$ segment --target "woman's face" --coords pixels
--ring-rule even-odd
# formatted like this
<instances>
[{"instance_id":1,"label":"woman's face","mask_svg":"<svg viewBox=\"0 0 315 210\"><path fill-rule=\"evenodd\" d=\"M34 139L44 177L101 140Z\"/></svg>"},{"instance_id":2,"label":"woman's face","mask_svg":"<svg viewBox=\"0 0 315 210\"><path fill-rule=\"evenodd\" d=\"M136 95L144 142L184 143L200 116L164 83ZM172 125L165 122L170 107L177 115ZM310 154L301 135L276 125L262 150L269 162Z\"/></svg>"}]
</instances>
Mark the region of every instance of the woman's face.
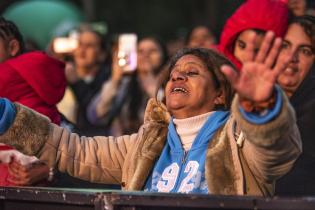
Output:
<instances>
[{"instance_id":1,"label":"woman's face","mask_svg":"<svg viewBox=\"0 0 315 210\"><path fill-rule=\"evenodd\" d=\"M251 38L250 38L252 33L256 33L256 37L254 46L255 52L258 52L258 50L263 39L264 35L262 34L257 34L254 30L248 29L250 30L246 30L240 33L236 40L234 48L234 56L242 63L244 63L246 58L245 57L245 53Z\"/></svg>"},{"instance_id":2,"label":"woman's face","mask_svg":"<svg viewBox=\"0 0 315 210\"><path fill-rule=\"evenodd\" d=\"M80 34L79 39L79 44L78 48L74 51L74 58L76 66L88 69L97 65L105 58L104 54L106 53L101 49L100 44L101 46L101 41L99 37L94 33L89 31L85 31Z\"/></svg>"},{"instance_id":3,"label":"woman's face","mask_svg":"<svg viewBox=\"0 0 315 210\"><path fill-rule=\"evenodd\" d=\"M209 48L214 44L215 40L211 33L210 32L206 27L200 26L195 28L194 28L190 36L188 46L192 48L197 47Z\"/></svg>"},{"instance_id":4,"label":"woman's face","mask_svg":"<svg viewBox=\"0 0 315 210\"><path fill-rule=\"evenodd\" d=\"M294 23L289 26L289 27L284 39L281 52L278 57L285 56L289 53L293 53L293 57L289 65L282 73L279 77L278 80L279 85L282 87L289 97L293 94L302 82L314 63L315 56L312 50L312 46L310 37L305 33L303 27L298 24Z\"/></svg>"},{"instance_id":5,"label":"woman's face","mask_svg":"<svg viewBox=\"0 0 315 210\"><path fill-rule=\"evenodd\" d=\"M150 72L159 68L162 62L163 54L162 56L162 51L159 45L154 41L150 39L144 39L139 42L138 47L138 64L137 70L140 72Z\"/></svg>"},{"instance_id":6,"label":"woman's face","mask_svg":"<svg viewBox=\"0 0 315 210\"><path fill-rule=\"evenodd\" d=\"M165 91L166 101L166 105L171 114L177 119L181 119L195 116L209 112L214 110L215 104L218 104L222 102L221 100L222 96L220 91L215 88L213 76L207 68L205 63L200 59L193 55L185 55L178 60L175 65L171 71L169 80L166 85Z\"/></svg>"}]
</instances>

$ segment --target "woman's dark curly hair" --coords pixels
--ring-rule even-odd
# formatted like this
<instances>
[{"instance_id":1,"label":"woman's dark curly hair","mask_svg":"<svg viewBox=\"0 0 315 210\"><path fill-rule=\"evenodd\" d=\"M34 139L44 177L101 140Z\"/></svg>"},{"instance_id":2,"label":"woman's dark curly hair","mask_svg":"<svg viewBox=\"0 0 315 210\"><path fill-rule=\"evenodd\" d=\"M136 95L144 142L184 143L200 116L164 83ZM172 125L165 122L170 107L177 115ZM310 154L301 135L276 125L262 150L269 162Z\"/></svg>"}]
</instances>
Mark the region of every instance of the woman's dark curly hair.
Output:
<instances>
[{"instance_id":1,"label":"woman's dark curly hair","mask_svg":"<svg viewBox=\"0 0 315 210\"><path fill-rule=\"evenodd\" d=\"M173 56L169 62L168 68L164 73L164 77L162 77L160 84L161 88L165 89L166 84L170 78L170 74L178 60L186 55L191 55L195 56L204 62L213 77L216 90L221 88L225 96L225 104L219 105L215 107L215 110L229 110L231 106L232 100L234 95L234 91L231 86L229 82L225 76L220 69L222 65L228 65L236 69L232 63L225 57L221 54L215 51L210 49L200 48L185 48L180 50Z\"/></svg>"}]
</instances>

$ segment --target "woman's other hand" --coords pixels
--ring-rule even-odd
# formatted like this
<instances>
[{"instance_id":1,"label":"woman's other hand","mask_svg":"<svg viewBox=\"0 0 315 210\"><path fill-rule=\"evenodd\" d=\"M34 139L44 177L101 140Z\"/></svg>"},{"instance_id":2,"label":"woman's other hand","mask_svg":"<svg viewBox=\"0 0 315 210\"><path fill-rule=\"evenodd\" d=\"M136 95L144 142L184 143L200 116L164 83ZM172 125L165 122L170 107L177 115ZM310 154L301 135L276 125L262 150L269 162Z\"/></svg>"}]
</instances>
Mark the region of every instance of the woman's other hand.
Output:
<instances>
[{"instance_id":1,"label":"woman's other hand","mask_svg":"<svg viewBox=\"0 0 315 210\"><path fill-rule=\"evenodd\" d=\"M8 165L8 169L9 173L8 180L12 185L19 186L30 186L47 179L49 175L49 168L45 163L41 162L40 161L23 166L18 161L13 158L11 162Z\"/></svg>"}]
</instances>

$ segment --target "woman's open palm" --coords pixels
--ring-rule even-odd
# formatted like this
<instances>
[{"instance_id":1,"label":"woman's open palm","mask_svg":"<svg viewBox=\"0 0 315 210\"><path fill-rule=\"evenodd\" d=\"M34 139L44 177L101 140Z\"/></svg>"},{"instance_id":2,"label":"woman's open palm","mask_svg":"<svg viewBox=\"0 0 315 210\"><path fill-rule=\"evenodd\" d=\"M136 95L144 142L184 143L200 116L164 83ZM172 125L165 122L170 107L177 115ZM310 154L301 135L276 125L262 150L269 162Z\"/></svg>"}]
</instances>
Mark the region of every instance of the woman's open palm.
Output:
<instances>
[{"instance_id":1,"label":"woman's open palm","mask_svg":"<svg viewBox=\"0 0 315 210\"><path fill-rule=\"evenodd\" d=\"M274 38L274 32L268 31L265 36L263 40L260 48L256 56L255 53L254 44L256 36L255 32L251 35L251 39L246 50L246 59L244 63L240 72L236 72L233 68L225 65L221 67L222 72L224 73L230 82L233 87L240 96L254 102L260 102L268 100L272 96L275 84L279 75L288 65L292 55L288 55L288 56L282 59L277 59L281 46L282 42L280 38Z\"/></svg>"}]
</instances>

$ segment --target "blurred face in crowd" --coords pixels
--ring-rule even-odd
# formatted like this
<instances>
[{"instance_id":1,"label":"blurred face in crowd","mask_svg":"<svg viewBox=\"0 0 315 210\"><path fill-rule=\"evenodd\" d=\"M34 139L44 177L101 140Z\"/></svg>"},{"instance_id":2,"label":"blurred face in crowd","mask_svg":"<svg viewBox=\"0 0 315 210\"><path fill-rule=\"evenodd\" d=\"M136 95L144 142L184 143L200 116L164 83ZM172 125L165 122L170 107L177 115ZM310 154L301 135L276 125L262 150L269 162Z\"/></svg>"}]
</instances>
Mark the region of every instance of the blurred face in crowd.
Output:
<instances>
[{"instance_id":1,"label":"blurred face in crowd","mask_svg":"<svg viewBox=\"0 0 315 210\"><path fill-rule=\"evenodd\" d=\"M19 50L19 46L17 40L14 39L10 41L9 42L4 39L0 37L0 63L5 61L10 58L15 56L18 52Z\"/></svg>"},{"instance_id":2,"label":"blurred face in crowd","mask_svg":"<svg viewBox=\"0 0 315 210\"><path fill-rule=\"evenodd\" d=\"M79 43L78 47L74 52L74 59L75 63L79 70L80 69L85 69L86 73L88 73L90 68L91 69L97 67L105 58L105 52L102 50L101 45L101 38L96 34L92 32L88 31L85 31L80 34L79 39ZM82 75L85 72L81 72Z\"/></svg>"},{"instance_id":3,"label":"blurred face in crowd","mask_svg":"<svg viewBox=\"0 0 315 210\"><path fill-rule=\"evenodd\" d=\"M215 40L209 29L203 26L199 26L199 27L194 28L189 38L188 47L195 48L195 47L210 48L213 43L214 45Z\"/></svg>"},{"instance_id":4,"label":"blurred face in crowd","mask_svg":"<svg viewBox=\"0 0 315 210\"><path fill-rule=\"evenodd\" d=\"M305 32L302 26L296 23L292 23L289 27L284 39L282 47L282 51L280 53L279 57L284 56L291 52L295 53L289 65L279 77L278 82L287 94L290 97L296 90L302 82L314 63L315 55L312 46L311 39Z\"/></svg>"},{"instance_id":5,"label":"blurred face in crowd","mask_svg":"<svg viewBox=\"0 0 315 210\"><path fill-rule=\"evenodd\" d=\"M207 68L206 64L202 60L197 57L193 55L185 55L180 58L172 69L170 73L170 78L166 85L165 89L166 101L166 105L171 114L177 119L181 119L195 116L209 112L214 110L215 105L221 102L220 92L215 87L214 79L212 74Z\"/></svg>"},{"instance_id":6,"label":"blurred face in crowd","mask_svg":"<svg viewBox=\"0 0 315 210\"><path fill-rule=\"evenodd\" d=\"M288 2L288 6L289 8L295 16L301 16L305 14L306 8L306 0L289 0Z\"/></svg>"},{"instance_id":7,"label":"blurred face in crowd","mask_svg":"<svg viewBox=\"0 0 315 210\"><path fill-rule=\"evenodd\" d=\"M152 39L147 38L149 39L144 39L139 42L137 51L138 55L138 64L137 62L138 67L137 68L140 73L143 73L153 71L160 67L160 66L162 62L163 56L161 48L157 42Z\"/></svg>"},{"instance_id":8,"label":"blurred face in crowd","mask_svg":"<svg viewBox=\"0 0 315 210\"><path fill-rule=\"evenodd\" d=\"M254 46L255 52L258 52L258 50L262 41L264 36L263 34L259 34L253 30L249 29L250 30L246 30L240 33L236 40L234 47L234 55L241 63L245 62L246 59L245 56L246 49L248 48L248 44L252 33L256 33L256 37Z\"/></svg>"}]
</instances>

